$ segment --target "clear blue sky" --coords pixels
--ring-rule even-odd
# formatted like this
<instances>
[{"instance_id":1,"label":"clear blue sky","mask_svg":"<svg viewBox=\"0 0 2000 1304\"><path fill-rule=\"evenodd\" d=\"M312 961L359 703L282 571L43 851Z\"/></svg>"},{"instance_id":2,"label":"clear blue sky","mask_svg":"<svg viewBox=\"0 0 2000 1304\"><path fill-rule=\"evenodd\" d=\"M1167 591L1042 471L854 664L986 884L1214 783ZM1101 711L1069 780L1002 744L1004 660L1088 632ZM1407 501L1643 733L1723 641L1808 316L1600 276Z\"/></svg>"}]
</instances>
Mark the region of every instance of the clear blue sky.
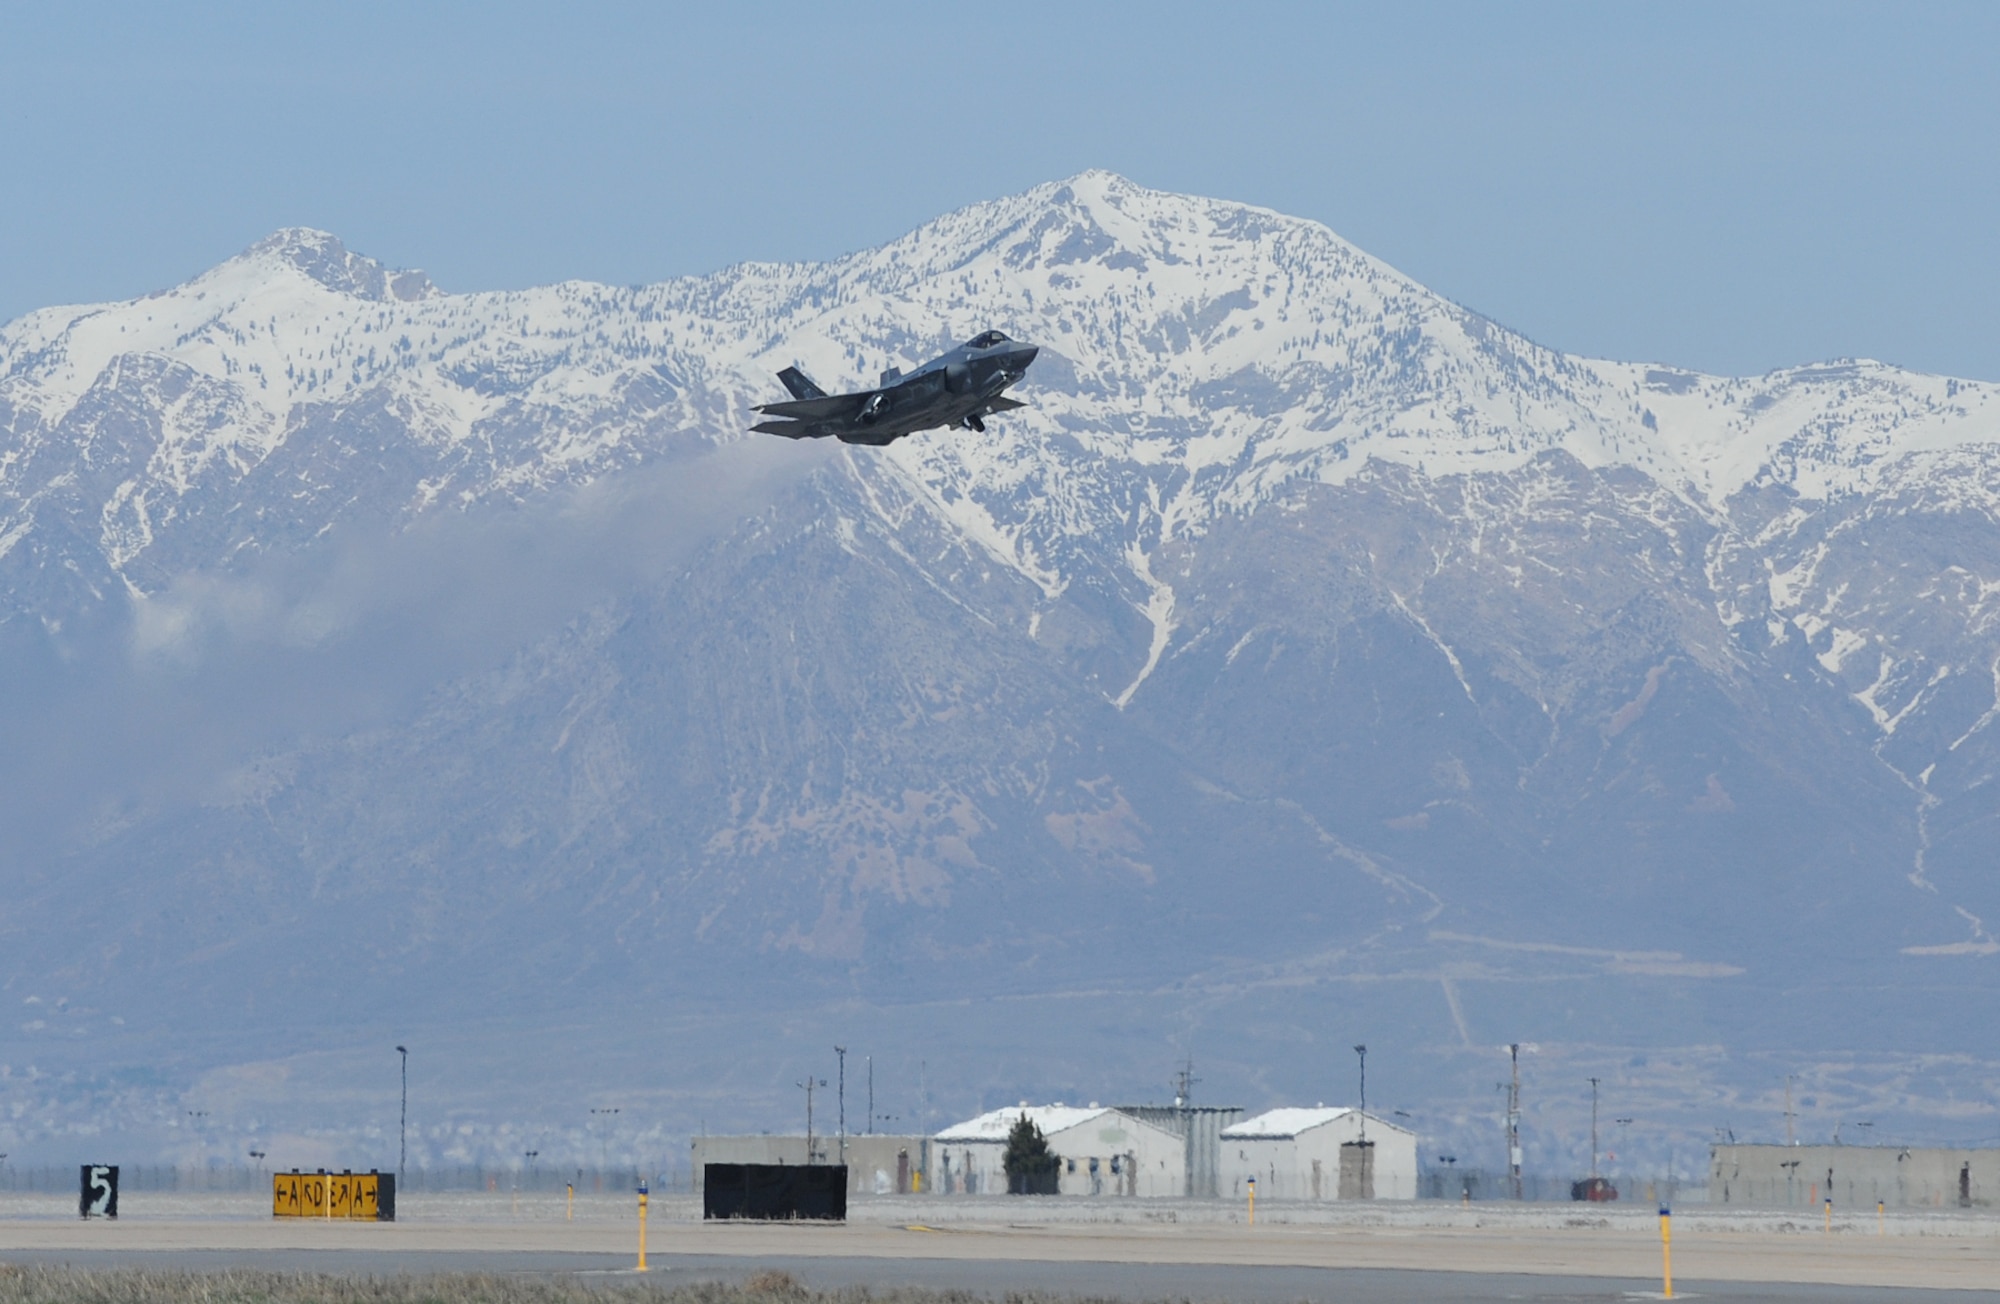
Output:
<instances>
[{"instance_id":1,"label":"clear blue sky","mask_svg":"<svg viewBox=\"0 0 2000 1304\"><path fill-rule=\"evenodd\" d=\"M2000 380L2000 5L1708 4L1039 4L559 4L10 4L0 20L0 319L49 303L128 297L184 279L283 224L315 224L388 263L426 268L447 289L516 287L572 277L640 283L752 259L816 259L883 242L943 210L1095 166L1149 185L1238 199L1317 219L1452 298L1564 350L1746 373L1845 354Z\"/></svg>"}]
</instances>

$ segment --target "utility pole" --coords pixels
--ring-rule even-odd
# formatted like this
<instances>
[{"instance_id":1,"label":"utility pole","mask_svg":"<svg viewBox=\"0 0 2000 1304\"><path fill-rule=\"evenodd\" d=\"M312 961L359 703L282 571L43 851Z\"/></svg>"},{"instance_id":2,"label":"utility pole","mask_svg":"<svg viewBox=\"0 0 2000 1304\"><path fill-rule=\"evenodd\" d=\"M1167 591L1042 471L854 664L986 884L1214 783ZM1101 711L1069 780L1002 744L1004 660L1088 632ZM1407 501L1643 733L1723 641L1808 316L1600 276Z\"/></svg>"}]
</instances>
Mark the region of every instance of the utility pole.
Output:
<instances>
[{"instance_id":1,"label":"utility pole","mask_svg":"<svg viewBox=\"0 0 2000 1304\"><path fill-rule=\"evenodd\" d=\"M1785 1097L1786 1146L1796 1146L1792 1098L1792 1084L1796 1075L1788 1074L1786 1078Z\"/></svg>"},{"instance_id":2,"label":"utility pole","mask_svg":"<svg viewBox=\"0 0 2000 1304\"><path fill-rule=\"evenodd\" d=\"M838 1140L839 1164L846 1165L846 1136L844 1114L844 1061L846 1050L844 1046L835 1045L835 1049L839 1066L837 1095L838 1107Z\"/></svg>"},{"instance_id":3,"label":"utility pole","mask_svg":"<svg viewBox=\"0 0 2000 1304\"><path fill-rule=\"evenodd\" d=\"M873 1090L872 1054L866 1057L867 1077L868 1120L866 1133L872 1136L876 1117Z\"/></svg>"},{"instance_id":4,"label":"utility pole","mask_svg":"<svg viewBox=\"0 0 2000 1304\"><path fill-rule=\"evenodd\" d=\"M1598 1121L1599 1079L1592 1076L1589 1080L1592 1088L1592 1105L1590 1178L1594 1180L1598 1177Z\"/></svg>"},{"instance_id":5,"label":"utility pole","mask_svg":"<svg viewBox=\"0 0 2000 1304\"><path fill-rule=\"evenodd\" d=\"M395 1047L401 1057L401 1104L399 1122L399 1161L397 1171L397 1183L399 1191L404 1188L404 1175L407 1151L407 1062L409 1053L406 1046L400 1044Z\"/></svg>"},{"instance_id":6,"label":"utility pole","mask_svg":"<svg viewBox=\"0 0 2000 1304\"><path fill-rule=\"evenodd\" d=\"M804 1088L806 1095L806 1125L807 1161L809 1165L817 1162L814 1128L814 1118L813 1099L815 1087L823 1087L827 1084L821 1079L817 1080L809 1075L805 1080L794 1085Z\"/></svg>"},{"instance_id":7,"label":"utility pole","mask_svg":"<svg viewBox=\"0 0 2000 1304\"><path fill-rule=\"evenodd\" d=\"M1511 1179L1512 1198L1518 1201L1524 1199L1522 1174L1522 1153L1520 1141L1520 1086L1518 1061L1519 1043L1509 1045L1512 1069L1509 1089L1506 1125L1509 1170Z\"/></svg>"}]
</instances>

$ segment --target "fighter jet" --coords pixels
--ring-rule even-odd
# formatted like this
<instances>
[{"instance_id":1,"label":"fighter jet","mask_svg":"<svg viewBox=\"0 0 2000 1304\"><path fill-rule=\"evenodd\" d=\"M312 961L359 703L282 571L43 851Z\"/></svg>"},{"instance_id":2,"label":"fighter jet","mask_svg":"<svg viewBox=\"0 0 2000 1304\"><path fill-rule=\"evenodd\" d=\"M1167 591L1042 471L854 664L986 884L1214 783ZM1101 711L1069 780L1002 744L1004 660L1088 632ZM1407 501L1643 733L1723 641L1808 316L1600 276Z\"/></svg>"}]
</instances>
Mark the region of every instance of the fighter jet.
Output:
<instances>
[{"instance_id":1,"label":"fighter jet","mask_svg":"<svg viewBox=\"0 0 2000 1304\"><path fill-rule=\"evenodd\" d=\"M998 330L989 330L905 375L893 367L883 373L878 389L830 397L794 365L777 374L794 399L755 407L757 413L786 419L759 423L752 430L795 438L835 437L844 443L883 446L913 432L940 427L959 427L984 433L984 416L1024 407L1024 403L1001 396L1004 390L1021 379L1039 349L1010 339Z\"/></svg>"}]
</instances>

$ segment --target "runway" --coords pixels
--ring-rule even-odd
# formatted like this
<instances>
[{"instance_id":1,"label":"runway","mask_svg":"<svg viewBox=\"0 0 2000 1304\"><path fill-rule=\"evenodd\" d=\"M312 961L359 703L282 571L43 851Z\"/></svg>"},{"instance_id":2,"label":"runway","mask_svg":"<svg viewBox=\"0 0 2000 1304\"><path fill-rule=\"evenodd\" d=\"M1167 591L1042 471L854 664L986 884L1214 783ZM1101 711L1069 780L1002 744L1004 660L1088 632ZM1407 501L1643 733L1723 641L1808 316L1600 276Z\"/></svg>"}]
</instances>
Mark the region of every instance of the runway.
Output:
<instances>
[{"instance_id":1,"label":"runway","mask_svg":"<svg viewBox=\"0 0 2000 1304\"><path fill-rule=\"evenodd\" d=\"M645 1281L660 1288L705 1281L739 1282L758 1270L783 1270L813 1290L926 1288L969 1292L996 1299L1023 1292L1128 1300L1227 1301L1231 1304L1478 1304L1525 1301L1558 1303L1658 1298L1659 1281L1555 1275L1259 1265L1155 1264L1021 1260L954 1260L821 1256L652 1255ZM205 1272L229 1269L355 1275L470 1273L585 1276L610 1284L638 1282L629 1256L536 1251L260 1250L95 1250L0 1251L0 1262L59 1264L90 1268L138 1268ZM1791 1283L1679 1281L1674 1298L1749 1304L1964 1304L2000 1300L2000 1293Z\"/></svg>"},{"instance_id":2,"label":"runway","mask_svg":"<svg viewBox=\"0 0 2000 1304\"><path fill-rule=\"evenodd\" d=\"M700 1223L685 1216L657 1218L649 1225L650 1281L729 1280L769 1267L788 1271L813 1288L925 1286L995 1296L1026 1290L1140 1300L1173 1298L1283 1304L1304 1300L1386 1304L1498 1300L1613 1300L1659 1292L1661 1257L1657 1232L1639 1217L1551 1223L1545 1212L1500 1211L1454 1226L1403 1214L1396 1221L1334 1225L1054 1221L892 1223L889 1210L871 1210L868 1220L833 1225ZM250 1202L148 1201L152 1212L84 1223L53 1204L32 1214L0 1204L0 1262L389 1274L469 1271L616 1276L633 1266L637 1220L613 1203L592 1201L573 1222L545 1202L521 1210L492 1199L410 1202L407 1220L391 1224L274 1220ZM1830 1233L1767 1220L1738 1222L1710 1217L1673 1238L1676 1297L1742 1301L1993 1301L2000 1304L2000 1223L1984 1219L1942 1223L1919 1234L1879 1235L1856 1228Z\"/></svg>"}]
</instances>

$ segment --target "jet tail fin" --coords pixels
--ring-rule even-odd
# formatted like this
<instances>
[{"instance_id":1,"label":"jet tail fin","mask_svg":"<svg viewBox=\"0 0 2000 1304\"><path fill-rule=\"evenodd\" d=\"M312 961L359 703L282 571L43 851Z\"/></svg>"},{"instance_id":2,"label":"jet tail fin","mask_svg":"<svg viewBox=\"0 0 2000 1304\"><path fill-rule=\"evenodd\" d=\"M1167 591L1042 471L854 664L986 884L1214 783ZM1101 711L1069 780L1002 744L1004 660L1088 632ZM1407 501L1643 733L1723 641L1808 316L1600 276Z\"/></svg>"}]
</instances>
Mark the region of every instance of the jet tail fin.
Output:
<instances>
[{"instance_id":1,"label":"jet tail fin","mask_svg":"<svg viewBox=\"0 0 2000 1304\"><path fill-rule=\"evenodd\" d=\"M826 393L797 367L793 366L785 369L777 374L780 381L795 399L801 400L827 397Z\"/></svg>"}]
</instances>

